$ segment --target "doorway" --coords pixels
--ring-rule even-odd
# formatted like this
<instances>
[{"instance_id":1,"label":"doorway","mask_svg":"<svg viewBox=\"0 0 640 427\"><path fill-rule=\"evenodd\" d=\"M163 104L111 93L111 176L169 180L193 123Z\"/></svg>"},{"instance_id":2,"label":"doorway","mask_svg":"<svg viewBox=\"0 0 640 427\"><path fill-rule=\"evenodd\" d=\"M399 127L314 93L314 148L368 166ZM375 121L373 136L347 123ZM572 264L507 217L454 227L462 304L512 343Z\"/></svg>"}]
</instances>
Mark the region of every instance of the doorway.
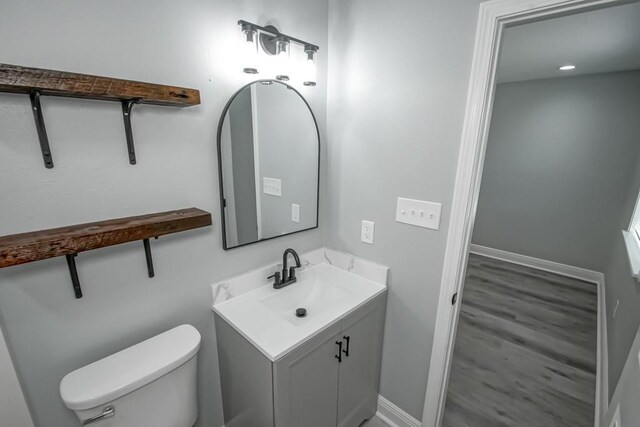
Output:
<instances>
[{"instance_id":1,"label":"doorway","mask_svg":"<svg viewBox=\"0 0 640 427\"><path fill-rule=\"evenodd\" d=\"M475 223L486 151L489 138L496 87L500 87L500 64L504 63L505 41L510 29L522 28L529 24L545 22L592 12L613 6L624 7L632 2L600 1L589 2L581 1L558 2L554 1L526 2L515 1L507 2L486 2L481 7L469 96L455 191L441 291L423 418L423 425L440 425L443 419L449 370L454 347L461 304L450 304L455 300L464 302L463 290L467 269L468 255ZM606 356L605 330L602 318L597 318L595 328L597 332L596 360L597 370L593 419L597 425L605 411L608 400L607 381L602 380L606 365L601 359ZM536 81L555 78L553 75L536 75L537 70L530 68L518 71L529 80ZM595 304L599 312L605 312L604 292L599 288ZM552 72L559 73L558 68L564 64L558 60ZM563 261L569 266L575 266L576 262ZM590 74L604 73L608 70L598 70ZM554 45L547 45L546 50L553 50ZM582 269L597 273L598 271L583 267ZM610 72L623 71L619 69Z\"/></svg>"}]
</instances>

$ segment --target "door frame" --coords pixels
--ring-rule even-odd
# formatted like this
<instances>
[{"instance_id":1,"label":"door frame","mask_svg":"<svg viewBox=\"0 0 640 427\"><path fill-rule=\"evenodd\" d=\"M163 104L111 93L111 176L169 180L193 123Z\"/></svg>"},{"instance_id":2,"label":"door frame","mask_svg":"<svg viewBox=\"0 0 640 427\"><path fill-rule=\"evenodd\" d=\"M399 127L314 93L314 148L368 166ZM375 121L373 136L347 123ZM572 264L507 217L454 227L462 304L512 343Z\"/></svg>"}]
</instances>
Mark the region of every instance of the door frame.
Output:
<instances>
[{"instance_id":1,"label":"door frame","mask_svg":"<svg viewBox=\"0 0 640 427\"><path fill-rule=\"evenodd\" d=\"M464 122L456 174L455 185L438 304L422 419L422 427L441 426L446 400L450 367L452 358L469 249L476 212L496 84L495 78L502 34L506 27L593 9L620 4L632 3L639 0L492 0L480 4ZM596 427L600 425L601 417L606 413L608 402L607 384L597 376L595 411L594 418ZM452 304L452 298L458 293L457 304Z\"/></svg>"}]
</instances>

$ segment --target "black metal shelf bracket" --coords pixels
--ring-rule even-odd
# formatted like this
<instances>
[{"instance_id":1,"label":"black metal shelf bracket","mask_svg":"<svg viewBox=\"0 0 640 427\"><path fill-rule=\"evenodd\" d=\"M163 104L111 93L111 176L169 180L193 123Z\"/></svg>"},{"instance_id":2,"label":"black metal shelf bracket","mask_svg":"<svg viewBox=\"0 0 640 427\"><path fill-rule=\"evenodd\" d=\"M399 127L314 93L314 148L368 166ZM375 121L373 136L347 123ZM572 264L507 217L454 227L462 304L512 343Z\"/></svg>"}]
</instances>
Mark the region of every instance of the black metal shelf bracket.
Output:
<instances>
[{"instance_id":1,"label":"black metal shelf bracket","mask_svg":"<svg viewBox=\"0 0 640 427\"><path fill-rule=\"evenodd\" d=\"M41 92L39 91L35 90L30 93L30 99L36 127L44 162L46 168L53 168L54 166L50 147L47 134L40 101Z\"/></svg>"},{"instance_id":2,"label":"black metal shelf bracket","mask_svg":"<svg viewBox=\"0 0 640 427\"><path fill-rule=\"evenodd\" d=\"M40 100L41 92L37 90L33 90L29 95L40 145L45 167L50 169L54 167L52 155L48 138ZM129 163L133 165L137 164L131 120L131 115L133 106L139 103L140 99L134 99L121 101L125 131L126 141L129 159Z\"/></svg>"},{"instance_id":3,"label":"black metal shelf bracket","mask_svg":"<svg viewBox=\"0 0 640 427\"><path fill-rule=\"evenodd\" d=\"M129 158L129 162L132 166L136 164L136 157L131 121L131 115L132 109L135 104L139 103L139 99L123 100L122 103L122 108L126 139L127 147Z\"/></svg>"},{"instance_id":4,"label":"black metal shelf bracket","mask_svg":"<svg viewBox=\"0 0 640 427\"><path fill-rule=\"evenodd\" d=\"M150 240L148 239L144 239L143 241L145 253L148 272L148 276L149 278L153 278L155 276L152 256L150 244Z\"/></svg>"},{"instance_id":5,"label":"black metal shelf bracket","mask_svg":"<svg viewBox=\"0 0 640 427\"><path fill-rule=\"evenodd\" d=\"M71 278L72 283L74 290L76 299L80 299L83 296L78 274L75 261L75 257L77 257L77 254L70 254L65 256L66 258Z\"/></svg>"},{"instance_id":6,"label":"black metal shelf bracket","mask_svg":"<svg viewBox=\"0 0 640 427\"><path fill-rule=\"evenodd\" d=\"M72 284L75 294L76 299L82 298L83 296L76 264L75 259L78 254L69 254L65 255L71 278ZM150 239L143 239L144 248L145 254L148 273L149 278L153 278L155 275L152 256L150 244Z\"/></svg>"}]
</instances>

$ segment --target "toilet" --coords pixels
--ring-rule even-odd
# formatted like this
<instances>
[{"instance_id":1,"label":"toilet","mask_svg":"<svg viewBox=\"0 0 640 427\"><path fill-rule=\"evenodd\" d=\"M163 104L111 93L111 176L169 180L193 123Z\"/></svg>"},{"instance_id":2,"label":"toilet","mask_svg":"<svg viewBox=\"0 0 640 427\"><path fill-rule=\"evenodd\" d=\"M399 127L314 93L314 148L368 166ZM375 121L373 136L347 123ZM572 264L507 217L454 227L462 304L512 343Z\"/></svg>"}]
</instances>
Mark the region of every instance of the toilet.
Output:
<instances>
[{"instance_id":1,"label":"toilet","mask_svg":"<svg viewBox=\"0 0 640 427\"><path fill-rule=\"evenodd\" d=\"M182 325L67 374L61 381L60 394L66 406L74 411L81 425L97 427L192 427L198 417L197 394L197 356L201 340L199 332L192 325Z\"/></svg>"}]
</instances>

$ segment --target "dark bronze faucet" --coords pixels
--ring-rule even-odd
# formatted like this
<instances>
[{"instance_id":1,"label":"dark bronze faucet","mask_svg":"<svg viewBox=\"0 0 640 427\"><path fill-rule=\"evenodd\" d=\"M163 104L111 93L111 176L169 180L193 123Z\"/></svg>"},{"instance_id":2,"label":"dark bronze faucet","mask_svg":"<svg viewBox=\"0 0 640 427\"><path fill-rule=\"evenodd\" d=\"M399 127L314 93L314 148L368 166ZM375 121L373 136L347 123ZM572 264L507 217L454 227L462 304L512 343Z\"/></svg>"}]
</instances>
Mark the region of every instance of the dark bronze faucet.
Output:
<instances>
[{"instance_id":1,"label":"dark bronze faucet","mask_svg":"<svg viewBox=\"0 0 640 427\"><path fill-rule=\"evenodd\" d=\"M271 276L268 277L268 279L274 278L273 288L280 289L296 282L297 278L295 273L295 269L301 267L300 259L296 251L291 248L289 248L284 251L283 256L283 264L282 272L276 272ZM287 263L289 254L293 255L296 265L288 268Z\"/></svg>"}]
</instances>

